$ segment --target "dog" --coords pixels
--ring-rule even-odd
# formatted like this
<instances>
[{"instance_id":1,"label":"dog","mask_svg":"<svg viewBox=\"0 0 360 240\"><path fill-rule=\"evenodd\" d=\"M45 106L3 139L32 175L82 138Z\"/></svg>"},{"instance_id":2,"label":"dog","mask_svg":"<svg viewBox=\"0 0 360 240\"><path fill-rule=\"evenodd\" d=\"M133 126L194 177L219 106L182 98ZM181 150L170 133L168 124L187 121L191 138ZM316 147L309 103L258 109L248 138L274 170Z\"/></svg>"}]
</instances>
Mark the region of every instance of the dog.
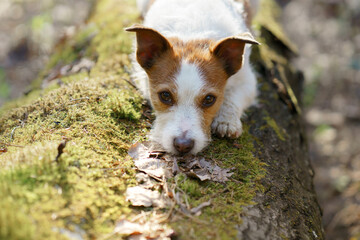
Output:
<instances>
[{"instance_id":1,"label":"dog","mask_svg":"<svg viewBox=\"0 0 360 240\"><path fill-rule=\"evenodd\" d=\"M133 79L145 98L149 100L154 110L156 118L150 134L150 139L162 145L166 151L177 155L196 154L203 150L211 140L211 132L221 137L238 138L242 132L242 124L240 119L245 109L255 102L257 91L256 77L249 63L250 48L251 44L259 44L250 33L249 26L251 12L247 0L143 0L138 2L138 6L144 17L144 25L136 24L124 30L136 33L135 50L133 56Z\"/></svg>"}]
</instances>

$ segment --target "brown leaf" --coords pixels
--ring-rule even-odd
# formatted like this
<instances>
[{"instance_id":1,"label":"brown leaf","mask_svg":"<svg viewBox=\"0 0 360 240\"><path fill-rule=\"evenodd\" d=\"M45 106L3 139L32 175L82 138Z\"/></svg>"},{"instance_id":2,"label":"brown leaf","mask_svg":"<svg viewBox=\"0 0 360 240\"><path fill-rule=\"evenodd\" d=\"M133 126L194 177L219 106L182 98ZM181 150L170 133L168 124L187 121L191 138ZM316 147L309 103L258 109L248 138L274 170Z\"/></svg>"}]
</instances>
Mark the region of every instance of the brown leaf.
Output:
<instances>
[{"instance_id":1,"label":"brown leaf","mask_svg":"<svg viewBox=\"0 0 360 240\"><path fill-rule=\"evenodd\" d=\"M155 158L153 157L158 157L165 154L163 151L154 151L150 149L152 148L151 143L145 142L143 143L136 143L129 149L128 154L134 159L134 163L138 170L146 173L152 177L156 179L161 181L164 176L170 174L168 170L168 163L161 159Z\"/></svg>"},{"instance_id":2,"label":"brown leaf","mask_svg":"<svg viewBox=\"0 0 360 240\"><path fill-rule=\"evenodd\" d=\"M196 178L202 181L209 180L211 180L211 176L208 171L204 170L206 169L195 170L191 169L190 171L186 172L186 175L193 178Z\"/></svg>"},{"instance_id":3,"label":"brown leaf","mask_svg":"<svg viewBox=\"0 0 360 240\"><path fill-rule=\"evenodd\" d=\"M114 234L115 233L128 236L130 240L133 239L149 239L166 240L170 240L173 235L174 235L174 231L166 226L162 225L155 221L151 221L151 220L144 223L133 223L129 221L125 220L120 220L122 221L118 222L114 230Z\"/></svg>"},{"instance_id":4,"label":"brown leaf","mask_svg":"<svg viewBox=\"0 0 360 240\"><path fill-rule=\"evenodd\" d=\"M196 178L202 181L208 180L218 182L224 182L229 181L229 177L230 177L234 174L230 171L233 169L224 169L215 164L208 161L203 158L195 157L191 158L193 159L188 159L188 161L182 162L181 168L186 175L190 177Z\"/></svg>"},{"instance_id":5,"label":"brown leaf","mask_svg":"<svg viewBox=\"0 0 360 240\"><path fill-rule=\"evenodd\" d=\"M229 168L221 168L215 164L213 164L207 161L203 158L200 161L200 165L204 168L206 168L211 174L211 180L218 182L222 182L229 181L229 179L227 179L233 175L233 174L235 174L230 171L234 169L233 168L227 169Z\"/></svg>"},{"instance_id":6,"label":"brown leaf","mask_svg":"<svg viewBox=\"0 0 360 240\"><path fill-rule=\"evenodd\" d=\"M144 173L137 173L136 175L136 179L138 183L139 183L141 187L148 189L153 189L155 186L155 181L150 179L150 176Z\"/></svg>"},{"instance_id":7,"label":"brown leaf","mask_svg":"<svg viewBox=\"0 0 360 240\"><path fill-rule=\"evenodd\" d=\"M133 187L127 188L126 195L126 200L131 202L131 205L136 206L140 206L149 207L153 206L162 208L167 206L166 202L164 199L158 191L154 191L144 188L140 186L137 186Z\"/></svg>"},{"instance_id":8,"label":"brown leaf","mask_svg":"<svg viewBox=\"0 0 360 240\"><path fill-rule=\"evenodd\" d=\"M143 172L161 182L163 177L167 177L175 175L181 171L190 177L199 179L201 181L209 180L219 182L223 182L228 181L233 174L230 169L224 169L211 162L199 157L192 156L180 157L170 155L161 150L153 150L155 147L149 142L142 143L136 143L128 151L129 155L134 159L134 163L138 170Z\"/></svg>"}]
</instances>

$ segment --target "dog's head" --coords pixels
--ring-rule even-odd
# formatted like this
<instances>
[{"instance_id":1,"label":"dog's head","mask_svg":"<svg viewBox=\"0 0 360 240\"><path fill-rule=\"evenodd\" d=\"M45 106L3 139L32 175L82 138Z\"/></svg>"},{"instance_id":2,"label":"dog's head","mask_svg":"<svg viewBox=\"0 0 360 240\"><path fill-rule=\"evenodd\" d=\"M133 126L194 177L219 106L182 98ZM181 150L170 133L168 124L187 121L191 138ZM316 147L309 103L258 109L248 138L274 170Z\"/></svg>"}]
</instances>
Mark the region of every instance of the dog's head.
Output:
<instances>
[{"instance_id":1,"label":"dog's head","mask_svg":"<svg viewBox=\"0 0 360 240\"><path fill-rule=\"evenodd\" d=\"M223 39L219 41L207 40L197 40L183 41L177 38L166 38L153 29L139 25L135 25L125 30L137 33L137 49L136 56L138 62L148 75L151 101L156 115L156 121L151 135L154 140L159 143L169 152L180 154L190 153L195 154L202 150L207 144L211 138L211 124L223 101L226 82L229 77L237 72L242 66L245 43L258 44L249 33Z\"/></svg>"}]
</instances>

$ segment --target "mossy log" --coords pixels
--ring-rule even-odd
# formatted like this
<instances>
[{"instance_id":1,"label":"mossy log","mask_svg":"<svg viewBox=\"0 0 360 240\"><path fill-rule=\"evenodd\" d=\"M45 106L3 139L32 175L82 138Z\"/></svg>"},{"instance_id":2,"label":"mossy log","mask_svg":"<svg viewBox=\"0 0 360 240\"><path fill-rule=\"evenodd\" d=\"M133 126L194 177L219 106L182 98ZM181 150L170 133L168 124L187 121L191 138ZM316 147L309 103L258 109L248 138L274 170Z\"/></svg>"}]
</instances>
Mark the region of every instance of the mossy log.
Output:
<instances>
[{"instance_id":1,"label":"mossy log","mask_svg":"<svg viewBox=\"0 0 360 240\"><path fill-rule=\"evenodd\" d=\"M177 205L159 210L152 208L133 208L125 198L126 188L137 185L133 162L126 152L134 142L145 140L153 117L140 95L131 83L128 71L131 67L128 56L131 51L131 35L124 32L123 28L139 21L133 0L98 0L85 27L59 44L49 64L34 82L32 89L26 96L7 104L0 109L0 239L121 239L127 236L114 230L122 219L134 220L140 213L147 216L156 211L166 216L162 223L174 229L178 239L324 239L321 221L321 213L312 184L313 172L309 160L307 145L300 105L297 99L301 99L302 74L293 68L289 59L296 54L296 49L282 32L277 20L280 11L275 2L265 0L255 21L255 28L262 45L253 49L251 60L258 74L260 96L257 105L248 110L244 119L244 134L237 140L214 138L212 144L200 155L215 162L222 167L234 167L234 174L227 183L202 182L179 175L168 181L187 196L188 205L195 207L210 200L212 204L203 209L200 216L183 215ZM85 59L95 64L88 66L80 61ZM81 68L88 69L84 73Z\"/></svg>"}]
</instances>

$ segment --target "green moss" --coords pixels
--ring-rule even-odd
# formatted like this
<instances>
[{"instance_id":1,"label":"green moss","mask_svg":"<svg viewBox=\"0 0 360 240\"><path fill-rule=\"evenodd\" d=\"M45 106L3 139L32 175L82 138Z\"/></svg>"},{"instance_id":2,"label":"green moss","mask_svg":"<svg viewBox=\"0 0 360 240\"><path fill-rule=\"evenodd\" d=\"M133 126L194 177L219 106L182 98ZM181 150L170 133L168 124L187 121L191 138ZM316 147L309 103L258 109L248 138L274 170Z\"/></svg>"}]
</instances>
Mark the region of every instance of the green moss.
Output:
<instances>
[{"instance_id":1,"label":"green moss","mask_svg":"<svg viewBox=\"0 0 360 240\"><path fill-rule=\"evenodd\" d=\"M97 238L113 230L115 222L131 212L124 197L126 186L135 183L132 161L127 156L127 150L134 141L143 141L148 130L141 114L143 100L123 78L128 78L121 68L129 64L128 55L131 37L123 31L123 25L116 18L120 16L122 20L133 19L135 15L126 14L127 11L134 12L134 1L99 1L99 5L90 21L91 29L81 33L63 43L57 51L46 69L50 69L54 66L67 64L80 57L79 51L86 46L88 56L99 56L96 65L89 74L80 73L62 79L63 85L52 84L48 89L32 91L26 96L9 104L2 108L0 120L0 143L16 144L25 148L6 146L7 152L0 155L0 205L2 209L0 215L0 239L65 239L64 230L73 232L85 230L87 238ZM54 161L57 154L57 147L64 139L68 142L59 162ZM84 41L95 29L99 34L89 42ZM109 30L118 37L108 37ZM106 6L111 7L111 11L107 12ZM46 70L40 76L46 76ZM25 226L20 231L18 226Z\"/></svg>"},{"instance_id":2,"label":"green moss","mask_svg":"<svg viewBox=\"0 0 360 240\"><path fill-rule=\"evenodd\" d=\"M16 202L10 197L2 196L2 200L0 202L0 207L3 211L0 211L0 239L18 239L20 240L33 239L35 234L35 229L31 221L28 216L24 213L23 206L17 202ZM19 232L19 226L22 226L22 230ZM0 190L2 192L4 190ZM6 211L3 210L6 209Z\"/></svg>"},{"instance_id":3,"label":"green moss","mask_svg":"<svg viewBox=\"0 0 360 240\"><path fill-rule=\"evenodd\" d=\"M288 239L284 234L280 234L280 238L284 240L288 240Z\"/></svg>"}]
</instances>

